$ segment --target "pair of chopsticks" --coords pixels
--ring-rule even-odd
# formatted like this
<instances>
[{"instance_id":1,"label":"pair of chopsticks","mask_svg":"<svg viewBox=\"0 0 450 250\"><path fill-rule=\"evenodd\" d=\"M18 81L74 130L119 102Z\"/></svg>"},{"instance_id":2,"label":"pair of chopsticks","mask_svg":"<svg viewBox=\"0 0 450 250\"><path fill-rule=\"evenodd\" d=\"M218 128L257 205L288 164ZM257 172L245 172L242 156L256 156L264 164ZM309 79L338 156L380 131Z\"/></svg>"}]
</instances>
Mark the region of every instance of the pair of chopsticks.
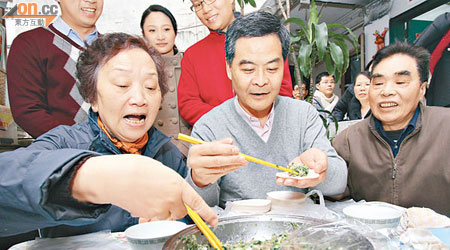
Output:
<instances>
[{"instance_id":1,"label":"pair of chopsticks","mask_svg":"<svg viewBox=\"0 0 450 250\"><path fill-rule=\"evenodd\" d=\"M248 161L254 162L263 165L271 167L277 169L294 174L294 175L298 175L298 173L288 168L283 167L251 156L240 153L238 154L242 155ZM177 137L178 140L182 140L190 143L197 144L202 144L207 143L199 139L180 133L179 133Z\"/></svg>"},{"instance_id":2,"label":"pair of chopsticks","mask_svg":"<svg viewBox=\"0 0 450 250\"><path fill-rule=\"evenodd\" d=\"M222 244L218 238L216 236L206 224L198 214L194 211L187 205L185 204L186 207L189 215L200 230L207 239L213 248L216 249L223 250Z\"/></svg>"}]
</instances>

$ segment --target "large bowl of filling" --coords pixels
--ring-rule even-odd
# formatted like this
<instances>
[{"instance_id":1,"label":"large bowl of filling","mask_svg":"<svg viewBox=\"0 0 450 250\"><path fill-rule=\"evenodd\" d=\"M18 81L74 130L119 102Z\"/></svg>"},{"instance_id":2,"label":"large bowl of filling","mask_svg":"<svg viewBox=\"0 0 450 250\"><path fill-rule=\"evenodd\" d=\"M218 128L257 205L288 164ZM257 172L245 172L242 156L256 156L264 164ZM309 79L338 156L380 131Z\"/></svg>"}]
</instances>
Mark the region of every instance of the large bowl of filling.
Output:
<instances>
[{"instance_id":1,"label":"large bowl of filling","mask_svg":"<svg viewBox=\"0 0 450 250\"><path fill-rule=\"evenodd\" d=\"M223 218L219 220L219 225L215 228L211 228L223 245L225 250L236 249L325 249L374 249L372 243L364 236L352 227L347 224L342 224L303 216L283 215L269 214L271 215L249 215ZM167 250L178 249L194 250L199 249L213 249L209 244L207 240L194 224L171 237L165 244L163 248Z\"/></svg>"}]
</instances>

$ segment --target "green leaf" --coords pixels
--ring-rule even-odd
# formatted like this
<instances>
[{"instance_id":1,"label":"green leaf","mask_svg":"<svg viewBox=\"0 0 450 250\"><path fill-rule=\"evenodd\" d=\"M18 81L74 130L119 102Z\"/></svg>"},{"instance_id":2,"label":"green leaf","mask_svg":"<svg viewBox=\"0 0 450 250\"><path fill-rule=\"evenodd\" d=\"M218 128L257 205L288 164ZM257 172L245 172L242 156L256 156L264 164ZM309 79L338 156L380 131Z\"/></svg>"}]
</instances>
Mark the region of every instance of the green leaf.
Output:
<instances>
[{"instance_id":1,"label":"green leaf","mask_svg":"<svg viewBox=\"0 0 450 250\"><path fill-rule=\"evenodd\" d=\"M349 34L351 37L348 36L343 34L347 40L351 42L356 51L357 54L358 52L358 40L356 36L351 30L351 29L343 25L339 24L328 24L328 29L335 28L342 28L346 30Z\"/></svg>"},{"instance_id":2,"label":"green leaf","mask_svg":"<svg viewBox=\"0 0 450 250\"><path fill-rule=\"evenodd\" d=\"M325 57L324 58L325 63L327 71L331 76L334 73L335 69L335 65L332 60L330 53L326 53Z\"/></svg>"},{"instance_id":3,"label":"green leaf","mask_svg":"<svg viewBox=\"0 0 450 250\"><path fill-rule=\"evenodd\" d=\"M314 24L311 26L309 41L312 46L314 46L315 40L315 26Z\"/></svg>"},{"instance_id":4,"label":"green leaf","mask_svg":"<svg viewBox=\"0 0 450 250\"><path fill-rule=\"evenodd\" d=\"M244 8L244 0L237 0L239 5L241 9Z\"/></svg>"},{"instance_id":5,"label":"green leaf","mask_svg":"<svg viewBox=\"0 0 450 250\"><path fill-rule=\"evenodd\" d=\"M309 35L308 34L308 31L306 27L305 23L302 19L294 17L291 17L289 18L284 22L285 24L290 23L294 23L298 25L301 29L301 32L302 30L305 36ZM298 36L298 33L297 34Z\"/></svg>"},{"instance_id":6,"label":"green leaf","mask_svg":"<svg viewBox=\"0 0 450 250\"><path fill-rule=\"evenodd\" d=\"M357 55L358 51L358 44L352 39L348 36L344 34L336 33L332 32L328 32L330 33L328 34L330 39L335 40L335 39L346 40L350 42L354 48Z\"/></svg>"},{"instance_id":7,"label":"green leaf","mask_svg":"<svg viewBox=\"0 0 450 250\"><path fill-rule=\"evenodd\" d=\"M323 60L323 58L326 52L328 41L328 29L326 23L323 23L316 25L317 24L313 24L315 32L315 41L318 51L319 61Z\"/></svg>"},{"instance_id":8,"label":"green leaf","mask_svg":"<svg viewBox=\"0 0 450 250\"><path fill-rule=\"evenodd\" d=\"M310 56L312 51L312 46L309 44L302 44L299 50L298 60L300 68L302 75L306 75L309 76L311 72L311 60Z\"/></svg>"},{"instance_id":9,"label":"green leaf","mask_svg":"<svg viewBox=\"0 0 450 250\"><path fill-rule=\"evenodd\" d=\"M330 42L330 49L331 57L335 65L336 65L335 70L334 77L335 75L335 81L337 82L339 81L342 74L342 70L344 62L344 58L342 49L337 45L333 42Z\"/></svg>"},{"instance_id":10,"label":"green leaf","mask_svg":"<svg viewBox=\"0 0 450 250\"><path fill-rule=\"evenodd\" d=\"M291 39L290 40L291 44L297 43L297 42L301 41L301 37L299 36L295 36L291 35Z\"/></svg>"},{"instance_id":11,"label":"green leaf","mask_svg":"<svg viewBox=\"0 0 450 250\"><path fill-rule=\"evenodd\" d=\"M347 45L344 40L339 39L335 39L334 42L340 47L343 52L344 60L344 66L343 64L342 72L346 72L347 69L349 65L349 51Z\"/></svg>"},{"instance_id":12,"label":"green leaf","mask_svg":"<svg viewBox=\"0 0 450 250\"><path fill-rule=\"evenodd\" d=\"M256 6L256 4L254 0L245 0L246 2L247 3L248 3L253 7L255 8Z\"/></svg>"},{"instance_id":13,"label":"green leaf","mask_svg":"<svg viewBox=\"0 0 450 250\"><path fill-rule=\"evenodd\" d=\"M342 69L344 62L343 53L341 48L333 42L330 42L329 45L330 50L331 54L331 57L337 69Z\"/></svg>"},{"instance_id":14,"label":"green leaf","mask_svg":"<svg viewBox=\"0 0 450 250\"><path fill-rule=\"evenodd\" d=\"M312 28L312 24L318 24L319 21L318 12L316 5L314 0L311 0L310 7L310 14L309 18L308 25L310 29Z\"/></svg>"}]
</instances>

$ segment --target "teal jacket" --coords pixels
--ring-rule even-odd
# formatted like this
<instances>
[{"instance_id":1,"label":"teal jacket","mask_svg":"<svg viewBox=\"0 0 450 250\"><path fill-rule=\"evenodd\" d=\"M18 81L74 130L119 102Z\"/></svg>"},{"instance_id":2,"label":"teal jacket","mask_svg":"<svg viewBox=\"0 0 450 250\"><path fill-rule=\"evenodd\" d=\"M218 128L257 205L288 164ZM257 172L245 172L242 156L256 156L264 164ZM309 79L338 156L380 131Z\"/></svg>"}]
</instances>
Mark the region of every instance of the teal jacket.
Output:
<instances>
[{"instance_id":1,"label":"teal jacket","mask_svg":"<svg viewBox=\"0 0 450 250\"><path fill-rule=\"evenodd\" d=\"M121 231L138 222L138 218L133 217L126 211L113 205L100 205L80 203L73 199L68 202L57 201L59 197L70 197L70 195L49 195L51 188L83 158L92 155L106 155L121 154L96 123L98 115L90 110L89 118L84 122L70 126L59 126L37 138L30 146L13 151L0 153L0 237L22 233L41 228L41 234L46 237L55 237L81 234L104 230ZM180 151L170 142L170 138L166 136L153 126L148 132L149 140L143 155L147 156L159 161L179 173L182 177L186 177L186 167ZM71 204L69 207L63 204Z\"/></svg>"}]
</instances>

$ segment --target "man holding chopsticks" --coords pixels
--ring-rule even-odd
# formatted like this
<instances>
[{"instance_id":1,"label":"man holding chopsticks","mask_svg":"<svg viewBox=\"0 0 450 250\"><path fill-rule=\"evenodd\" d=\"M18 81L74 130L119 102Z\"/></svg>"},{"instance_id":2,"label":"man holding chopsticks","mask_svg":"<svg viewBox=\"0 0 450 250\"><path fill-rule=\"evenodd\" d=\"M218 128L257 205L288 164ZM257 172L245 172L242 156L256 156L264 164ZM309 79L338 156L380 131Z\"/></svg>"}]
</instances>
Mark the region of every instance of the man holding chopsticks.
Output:
<instances>
[{"instance_id":1,"label":"man holding chopsticks","mask_svg":"<svg viewBox=\"0 0 450 250\"><path fill-rule=\"evenodd\" d=\"M227 32L225 44L227 67L227 75L231 80L236 97L225 102L203 116L194 126L192 136L211 143L192 146L188 158L189 171L186 179L210 206L218 205L224 208L226 201L254 198L265 198L267 192L278 190L291 190L305 192L307 188L317 189L326 195L334 195L342 193L346 187L347 171L345 163L337 154L326 137L324 127L315 108L306 102L278 96L283 76L283 67L289 48L289 33L276 17L268 13L258 12L237 18L230 26ZM278 170L254 163L247 162L239 152L285 167L292 161L305 164L319 174L318 178L301 180L275 177Z\"/></svg>"}]
</instances>

